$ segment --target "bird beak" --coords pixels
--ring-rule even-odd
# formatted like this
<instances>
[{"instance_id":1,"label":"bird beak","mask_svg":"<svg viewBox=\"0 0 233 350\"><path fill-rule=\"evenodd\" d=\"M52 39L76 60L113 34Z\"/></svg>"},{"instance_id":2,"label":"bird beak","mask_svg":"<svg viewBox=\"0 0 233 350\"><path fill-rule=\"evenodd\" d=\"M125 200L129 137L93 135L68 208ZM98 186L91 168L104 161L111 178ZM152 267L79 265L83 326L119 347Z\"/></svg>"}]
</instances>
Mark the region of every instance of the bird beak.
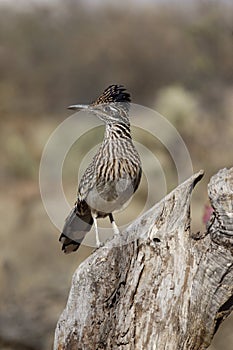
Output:
<instances>
[{"instance_id":1,"label":"bird beak","mask_svg":"<svg viewBox=\"0 0 233 350\"><path fill-rule=\"evenodd\" d=\"M87 109L89 106L89 105L78 104L76 105L71 105L66 108L69 109L78 111Z\"/></svg>"}]
</instances>

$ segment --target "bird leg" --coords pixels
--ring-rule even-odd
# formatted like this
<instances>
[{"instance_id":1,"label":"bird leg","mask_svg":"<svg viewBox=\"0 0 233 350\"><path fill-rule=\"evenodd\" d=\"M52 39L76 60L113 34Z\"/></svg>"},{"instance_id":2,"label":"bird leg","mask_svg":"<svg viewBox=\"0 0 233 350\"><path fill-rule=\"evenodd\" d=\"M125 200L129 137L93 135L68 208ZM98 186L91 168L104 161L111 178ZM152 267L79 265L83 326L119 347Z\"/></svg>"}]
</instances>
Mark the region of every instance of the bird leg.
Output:
<instances>
[{"instance_id":1,"label":"bird leg","mask_svg":"<svg viewBox=\"0 0 233 350\"><path fill-rule=\"evenodd\" d=\"M110 213L109 216L110 222L111 222L114 233L114 235L119 235L120 233L120 232L114 220L112 213Z\"/></svg>"},{"instance_id":2,"label":"bird leg","mask_svg":"<svg viewBox=\"0 0 233 350\"><path fill-rule=\"evenodd\" d=\"M101 242L100 242L98 230L97 221L96 215L92 213L93 221L94 221L94 225L96 237L96 243L97 247L100 247L101 246Z\"/></svg>"}]
</instances>

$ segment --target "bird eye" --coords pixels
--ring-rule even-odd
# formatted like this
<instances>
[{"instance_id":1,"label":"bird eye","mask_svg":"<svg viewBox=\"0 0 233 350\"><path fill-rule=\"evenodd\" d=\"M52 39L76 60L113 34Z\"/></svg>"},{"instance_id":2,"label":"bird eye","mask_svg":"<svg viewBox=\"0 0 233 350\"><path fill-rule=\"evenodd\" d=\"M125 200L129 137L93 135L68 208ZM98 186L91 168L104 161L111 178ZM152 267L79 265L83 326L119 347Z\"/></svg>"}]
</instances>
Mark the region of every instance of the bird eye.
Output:
<instances>
[{"instance_id":1,"label":"bird eye","mask_svg":"<svg viewBox=\"0 0 233 350\"><path fill-rule=\"evenodd\" d=\"M110 112L111 108L110 110L110 106L105 106L105 112Z\"/></svg>"}]
</instances>

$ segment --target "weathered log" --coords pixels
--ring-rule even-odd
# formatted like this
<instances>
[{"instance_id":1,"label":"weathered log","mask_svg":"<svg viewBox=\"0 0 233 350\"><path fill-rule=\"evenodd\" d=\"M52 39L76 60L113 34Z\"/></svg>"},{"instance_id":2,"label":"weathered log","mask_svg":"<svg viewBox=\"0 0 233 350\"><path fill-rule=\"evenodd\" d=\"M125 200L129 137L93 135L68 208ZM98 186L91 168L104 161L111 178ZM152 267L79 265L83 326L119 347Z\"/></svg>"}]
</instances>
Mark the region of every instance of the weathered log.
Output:
<instances>
[{"instance_id":1,"label":"weathered log","mask_svg":"<svg viewBox=\"0 0 233 350\"><path fill-rule=\"evenodd\" d=\"M166 350L202 350L208 347L221 322L229 315L233 306L233 169L222 169L212 178L209 185L209 198L214 209L205 234L193 235L190 229L190 201L193 188L203 175L202 170L179 186L125 230L120 237L115 237L95 252L79 266L74 275L67 305L58 322L55 334L54 350L68 350L119 349L130 350Z\"/></svg>"}]
</instances>

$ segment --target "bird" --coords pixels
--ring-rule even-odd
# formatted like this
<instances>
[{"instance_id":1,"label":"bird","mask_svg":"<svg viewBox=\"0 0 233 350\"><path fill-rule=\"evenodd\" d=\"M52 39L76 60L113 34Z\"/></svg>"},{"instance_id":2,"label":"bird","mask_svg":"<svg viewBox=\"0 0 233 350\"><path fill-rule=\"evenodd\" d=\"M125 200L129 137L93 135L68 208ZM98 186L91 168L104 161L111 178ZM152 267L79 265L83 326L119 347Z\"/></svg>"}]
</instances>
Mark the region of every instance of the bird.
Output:
<instances>
[{"instance_id":1,"label":"bird","mask_svg":"<svg viewBox=\"0 0 233 350\"><path fill-rule=\"evenodd\" d=\"M93 102L87 105L79 104L69 106L68 108L75 111L83 111L94 114L97 117L105 124L105 130L104 137L99 149L84 173L79 184L77 194L77 199L72 210L66 219L62 232L59 239L62 244L62 251L65 253L70 253L77 250L85 236L90 230L93 224L95 229L97 248L101 245L98 232L97 219L102 218L109 217L113 230L115 236L120 233L113 216L113 213L123 208L128 202L138 187L141 179L142 169L140 157L132 141L130 128L129 113L131 98L124 86L114 84L107 87L99 97Z\"/></svg>"}]
</instances>

